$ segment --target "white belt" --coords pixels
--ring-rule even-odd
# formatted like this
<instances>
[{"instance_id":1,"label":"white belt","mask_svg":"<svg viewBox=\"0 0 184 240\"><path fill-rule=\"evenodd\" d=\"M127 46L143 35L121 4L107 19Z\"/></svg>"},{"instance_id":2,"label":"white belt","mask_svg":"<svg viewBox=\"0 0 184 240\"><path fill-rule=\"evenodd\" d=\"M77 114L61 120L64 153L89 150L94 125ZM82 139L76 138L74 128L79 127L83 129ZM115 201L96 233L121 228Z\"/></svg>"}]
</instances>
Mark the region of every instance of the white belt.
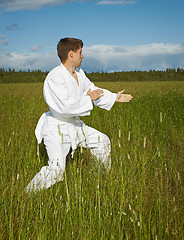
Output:
<instances>
[{"instance_id":1,"label":"white belt","mask_svg":"<svg viewBox=\"0 0 184 240\"><path fill-rule=\"evenodd\" d=\"M77 142L76 144L74 133L72 129L72 125L73 126L75 127L75 131L77 136L78 142L82 141L82 137L80 133L80 128L79 124L82 124L81 129L82 127L83 136L84 134L86 146L88 146L89 142L89 138L87 128L83 121L78 117L66 118L56 115L52 113L51 116L56 119L60 121L62 121L68 123L67 130L70 138L72 149L72 158L74 153L74 152L77 147ZM59 134L61 135L60 126L58 125L59 130Z\"/></svg>"}]
</instances>

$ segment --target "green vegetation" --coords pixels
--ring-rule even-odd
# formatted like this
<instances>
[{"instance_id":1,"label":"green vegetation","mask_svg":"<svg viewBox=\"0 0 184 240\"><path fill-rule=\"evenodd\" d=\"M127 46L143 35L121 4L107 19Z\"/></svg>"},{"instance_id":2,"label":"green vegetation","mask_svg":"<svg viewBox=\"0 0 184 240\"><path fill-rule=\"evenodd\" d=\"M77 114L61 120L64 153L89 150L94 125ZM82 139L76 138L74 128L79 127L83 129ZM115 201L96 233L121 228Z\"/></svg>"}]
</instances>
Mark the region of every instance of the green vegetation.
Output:
<instances>
[{"instance_id":1,"label":"green vegetation","mask_svg":"<svg viewBox=\"0 0 184 240\"><path fill-rule=\"evenodd\" d=\"M90 77L89 78L96 82L105 82L109 81L116 82L141 82L160 81L184 81L184 70L179 68L177 70L173 69L166 69L166 71L160 71L150 70L149 72L145 71L136 71L124 72L100 73L94 73L86 74Z\"/></svg>"},{"instance_id":2,"label":"green vegetation","mask_svg":"<svg viewBox=\"0 0 184 240\"><path fill-rule=\"evenodd\" d=\"M184 238L183 200L184 192L183 183L184 157L184 85L183 81L165 82L134 82L130 83L112 82L97 83L98 86L107 88L114 92L125 88L127 93L131 93L134 97L133 102L122 104L116 103L109 112L95 107L91 116L82 118L86 124L96 128L105 133L110 137L112 144L112 168L109 173L92 160L88 150L76 150L73 161L69 156L63 182L58 183L49 189L40 192L31 196L25 193L24 189L27 184L47 161L47 157L42 144L38 152L34 131L35 127L40 116L47 108L42 95L43 84L0 84L0 106L1 110L0 131L0 217L0 239L82 239L86 240L113 239L134 239L138 240L175 239L180 240Z\"/></svg>"},{"instance_id":3,"label":"green vegetation","mask_svg":"<svg viewBox=\"0 0 184 240\"><path fill-rule=\"evenodd\" d=\"M47 74L47 72L43 72L39 70L35 71L31 71L29 69L26 73L26 71L19 70L21 71L17 71L10 69L7 71L3 69L0 69L0 83L35 83L42 82L44 81Z\"/></svg>"},{"instance_id":4,"label":"green vegetation","mask_svg":"<svg viewBox=\"0 0 184 240\"><path fill-rule=\"evenodd\" d=\"M179 68L175 69L166 69L166 71L157 71L153 70L147 71L142 71L118 72L106 73L103 72L87 73L88 78L96 82L137 82L162 81L184 81L184 70ZM5 69L0 69L0 83L36 83L43 82L48 72L41 72L40 70L34 71L21 71L17 72L13 69L14 70L10 69L7 71L3 70Z\"/></svg>"}]
</instances>

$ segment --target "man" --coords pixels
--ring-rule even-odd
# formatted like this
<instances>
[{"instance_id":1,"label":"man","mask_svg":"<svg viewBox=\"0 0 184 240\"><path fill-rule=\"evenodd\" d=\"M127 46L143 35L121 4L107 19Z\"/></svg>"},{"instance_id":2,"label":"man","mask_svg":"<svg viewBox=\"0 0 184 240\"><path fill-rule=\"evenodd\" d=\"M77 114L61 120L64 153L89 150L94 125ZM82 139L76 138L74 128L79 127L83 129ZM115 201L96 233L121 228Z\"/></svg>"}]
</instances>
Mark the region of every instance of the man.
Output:
<instances>
[{"instance_id":1,"label":"man","mask_svg":"<svg viewBox=\"0 0 184 240\"><path fill-rule=\"evenodd\" d=\"M35 132L39 144L43 140L49 157L48 166L42 167L26 188L26 191L34 191L50 187L57 182L62 180L62 178L66 164L66 157L72 147L72 156L77 146L85 147L90 149L91 153L97 160L102 162L109 169L111 165L110 152L110 140L106 135L92 128L87 126L81 121L79 117L89 115L94 105L109 111L115 102L129 102L132 98L132 96L128 94L123 94L124 90L116 94L104 89L97 88L86 76L82 69L79 68L83 58L82 51L83 43L81 40L73 38L65 38L60 40L57 46L58 55L61 61L61 64L49 72L45 80L43 92L45 100L49 107L50 111L43 114L38 122Z\"/></svg>"}]
</instances>

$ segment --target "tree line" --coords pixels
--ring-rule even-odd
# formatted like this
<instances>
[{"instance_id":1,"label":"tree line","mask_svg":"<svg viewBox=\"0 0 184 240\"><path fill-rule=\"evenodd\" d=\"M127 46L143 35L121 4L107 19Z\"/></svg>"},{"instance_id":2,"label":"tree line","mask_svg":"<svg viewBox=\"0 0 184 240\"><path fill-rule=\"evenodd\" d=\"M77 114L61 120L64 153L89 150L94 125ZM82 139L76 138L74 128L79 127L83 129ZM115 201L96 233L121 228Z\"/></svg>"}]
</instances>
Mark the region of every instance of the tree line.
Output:
<instances>
[{"instance_id":1,"label":"tree line","mask_svg":"<svg viewBox=\"0 0 184 240\"><path fill-rule=\"evenodd\" d=\"M175 69L168 68L164 71L157 70L143 71L132 71L110 72L112 73L104 72L98 72L86 73L87 77L91 80L95 82L136 82L140 81L144 82L155 81L184 81L184 70L183 68L179 68ZM36 83L43 82L48 72L44 72L40 70L26 71L15 71L14 69L10 69L6 70L4 68L0 68L0 83Z\"/></svg>"}]
</instances>

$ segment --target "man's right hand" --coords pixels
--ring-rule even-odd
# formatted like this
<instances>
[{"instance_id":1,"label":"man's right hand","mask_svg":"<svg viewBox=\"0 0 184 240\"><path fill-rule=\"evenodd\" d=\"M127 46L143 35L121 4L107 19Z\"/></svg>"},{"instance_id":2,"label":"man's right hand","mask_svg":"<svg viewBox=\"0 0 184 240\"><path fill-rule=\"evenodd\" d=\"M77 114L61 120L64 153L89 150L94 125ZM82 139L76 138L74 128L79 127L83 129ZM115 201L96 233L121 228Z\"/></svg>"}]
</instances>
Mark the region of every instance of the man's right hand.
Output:
<instances>
[{"instance_id":1,"label":"man's right hand","mask_svg":"<svg viewBox=\"0 0 184 240\"><path fill-rule=\"evenodd\" d=\"M89 89L87 93L87 95L89 95L92 101L96 100L105 95L103 95L103 90L99 89L98 89L91 91L91 89Z\"/></svg>"}]
</instances>

